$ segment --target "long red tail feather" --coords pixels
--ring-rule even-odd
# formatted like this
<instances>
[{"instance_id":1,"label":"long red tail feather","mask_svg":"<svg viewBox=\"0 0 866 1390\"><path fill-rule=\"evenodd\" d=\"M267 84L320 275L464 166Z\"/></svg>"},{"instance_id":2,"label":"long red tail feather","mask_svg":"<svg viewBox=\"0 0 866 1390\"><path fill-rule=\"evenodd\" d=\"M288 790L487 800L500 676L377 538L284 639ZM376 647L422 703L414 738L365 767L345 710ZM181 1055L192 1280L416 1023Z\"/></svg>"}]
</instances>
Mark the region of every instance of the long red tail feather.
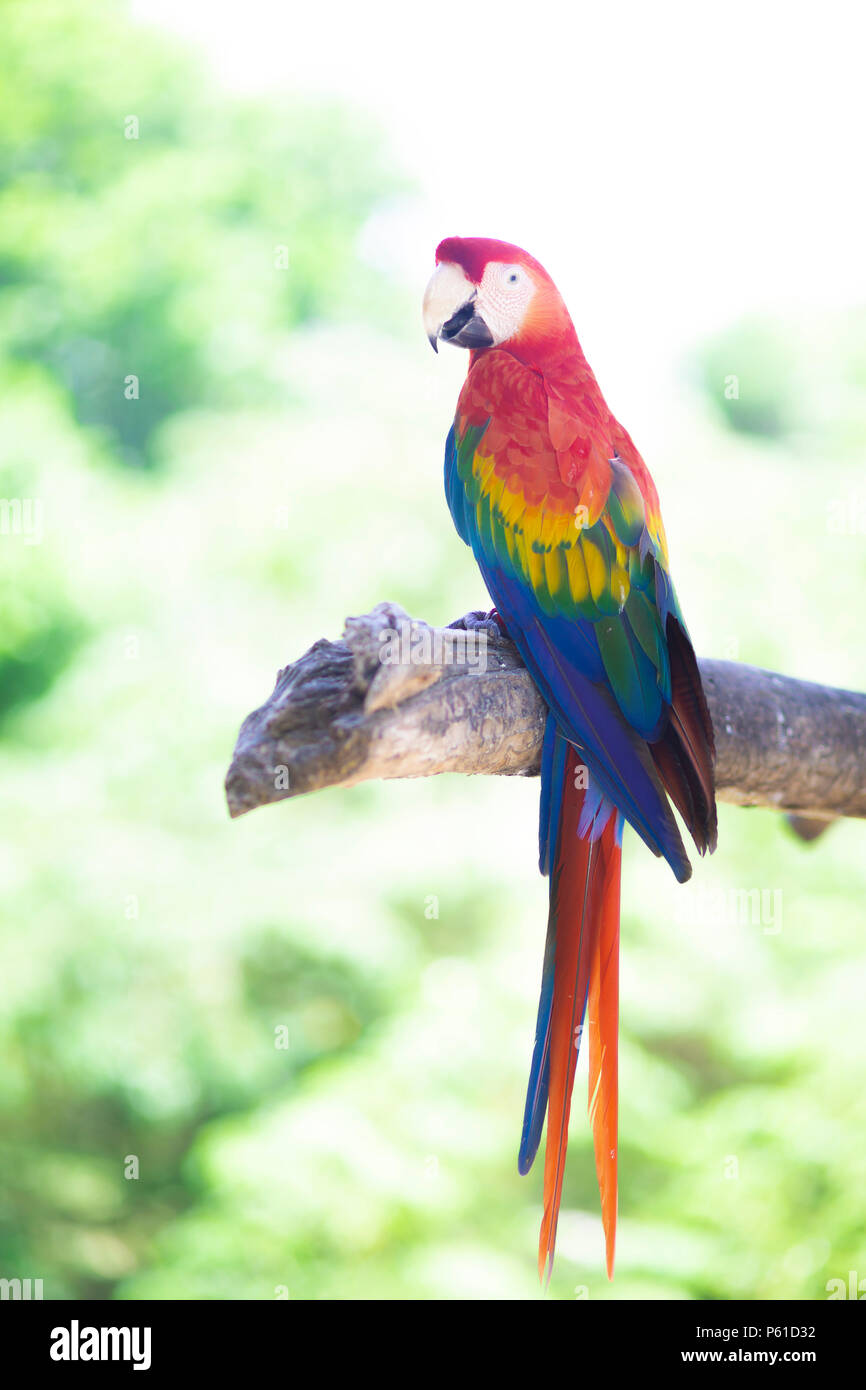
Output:
<instances>
[{"instance_id":1,"label":"long red tail feather","mask_svg":"<svg viewBox=\"0 0 866 1390\"><path fill-rule=\"evenodd\" d=\"M550 1034L550 1072L544 1176L544 1210L539 1243L539 1273L543 1280L552 1267L567 1148L570 1107L581 1034L587 1012L590 1049L590 1105L606 1242L608 1274L612 1274L617 1206L617 1068L619 900L621 853L617 840L617 817L613 814L597 840L578 838L578 826L584 793L574 790L573 765L577 760L570 753L551 891L551 914L555 914L556 944L554 985Z\"/></svg>"},{"instance_id":2,"label":"long red tail feather","mask_svg":"<svg viewBox=\"0 0 866 1390\"><path fill-rule=\"evenodd\" d=\"M603 897L595 957L591 971L587 1016L589 1047L589 1111L592 1124L596 1166L605 1236L607 1274L613 1278L617 1212L618 1089L619 943L621 863L621 847L613 843L605 873Z\"/></svg>"}]
</instances>

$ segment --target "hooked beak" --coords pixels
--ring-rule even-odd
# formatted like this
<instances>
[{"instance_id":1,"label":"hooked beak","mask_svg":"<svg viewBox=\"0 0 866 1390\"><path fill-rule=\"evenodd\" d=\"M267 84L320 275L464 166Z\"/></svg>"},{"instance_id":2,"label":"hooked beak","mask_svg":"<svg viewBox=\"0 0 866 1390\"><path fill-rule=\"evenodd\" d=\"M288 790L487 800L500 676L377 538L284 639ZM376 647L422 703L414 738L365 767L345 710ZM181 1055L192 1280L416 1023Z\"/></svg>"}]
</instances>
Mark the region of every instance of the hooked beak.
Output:
<instances>
[{"instance_id":1,"label":"hooked beak","mask_svg":"<svg viewBox=\"0 0 866 1390\"><path fill-rule=\"evenodd\" d=\"M438 334L442 340L464 348L477 349L493 346L493 337L487 325L478 312L476 306L477 296L473 294L472 298L457 310L442 326Z\"/></svg>"},{"instance_id":2,"label":"hooked beak","mask_svg":"<svg viewBox=\"0 0 866 1390\"><path fill-rule=\"evenodd\" d=\"M424 298L424 325L433 350L438 352L438 339L468 349L479 349L493 346L493 336L478 309L477 300L477 289L460 267L446 262L439 265L429 283Z\"/></svg>"}]
</instances>

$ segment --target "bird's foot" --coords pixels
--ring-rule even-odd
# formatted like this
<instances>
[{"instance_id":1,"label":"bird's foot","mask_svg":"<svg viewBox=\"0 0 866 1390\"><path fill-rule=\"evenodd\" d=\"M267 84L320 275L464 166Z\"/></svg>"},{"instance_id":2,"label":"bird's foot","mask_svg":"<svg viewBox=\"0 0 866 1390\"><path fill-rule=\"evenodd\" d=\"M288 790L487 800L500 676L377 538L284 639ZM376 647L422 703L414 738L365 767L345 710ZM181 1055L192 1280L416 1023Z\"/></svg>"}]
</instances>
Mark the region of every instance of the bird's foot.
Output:
<instances>
[{"instance_id":1,"label":"bird's foot","mask_svg":"<svg viewBox=\"0 0 866 1390\"><path fill-rule=\"evenodd\" d=\"M481 610L474 610L449 624L448 628L470 631L482 631L491 636L508 636L505 624L494 607L488 612Z\"/></svg>"}]
</instances>

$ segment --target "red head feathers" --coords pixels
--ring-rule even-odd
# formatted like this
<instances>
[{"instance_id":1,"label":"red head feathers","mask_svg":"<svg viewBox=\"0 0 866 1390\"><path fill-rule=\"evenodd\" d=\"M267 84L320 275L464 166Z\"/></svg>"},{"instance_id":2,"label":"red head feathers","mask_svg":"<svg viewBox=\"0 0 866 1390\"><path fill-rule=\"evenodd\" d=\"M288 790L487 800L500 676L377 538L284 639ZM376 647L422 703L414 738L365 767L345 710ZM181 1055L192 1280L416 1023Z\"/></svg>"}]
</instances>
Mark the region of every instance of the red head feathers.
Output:
<instances>
[{"instance_id":1,"label":"red head feathers","mask_svg":"<svg viewBox=\"0 0 866 1390\"><path fill-rule=\"evenodd\" d=\"M500 346L532 366L579 350L575 331L563 300L543 265L517 245L495 239L450 237L440 243L436 252L437 274L429 287L425 310L431 342L439 338L477 351ZM472 328L465 328L465 318L471 304ZM482 342L482 327L488 330Z\"/></svg>"}]
</instances>

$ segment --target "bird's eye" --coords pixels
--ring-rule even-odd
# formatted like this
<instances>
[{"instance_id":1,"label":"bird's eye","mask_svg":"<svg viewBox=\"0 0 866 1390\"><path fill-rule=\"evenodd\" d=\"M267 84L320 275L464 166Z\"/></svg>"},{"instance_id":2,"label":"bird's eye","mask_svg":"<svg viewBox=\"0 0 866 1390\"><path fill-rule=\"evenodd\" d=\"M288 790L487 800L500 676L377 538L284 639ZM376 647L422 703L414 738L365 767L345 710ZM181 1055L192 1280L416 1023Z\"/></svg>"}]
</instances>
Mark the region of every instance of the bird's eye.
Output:
<instances>
[{"instance_id":1,"label":"bird's eye","mask_svg":"<svg viewBox=\"0 0 866 1390\"><path fill-rule=\"evenodd\" d=\"M512 271L508 276L508 283L512 284L517 283L519 277L517 271Z\"/></svg>"}]
</instances>

